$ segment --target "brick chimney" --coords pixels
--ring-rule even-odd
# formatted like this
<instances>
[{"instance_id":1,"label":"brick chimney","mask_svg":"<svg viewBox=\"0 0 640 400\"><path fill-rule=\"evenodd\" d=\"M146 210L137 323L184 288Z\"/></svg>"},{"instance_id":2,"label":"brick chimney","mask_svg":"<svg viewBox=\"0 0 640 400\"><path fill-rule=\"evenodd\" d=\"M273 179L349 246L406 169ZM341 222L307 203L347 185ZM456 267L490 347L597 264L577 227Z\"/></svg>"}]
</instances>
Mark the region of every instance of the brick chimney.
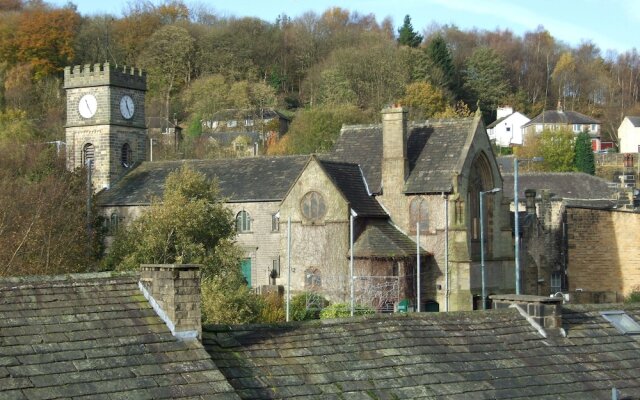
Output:
<instances>
[{"instance_id":1,"label":"brick chimney","mask_svg":"<svg viewBox=\"0 0 640 400\"><path fill-rule=\"evenodd\" d=\"M202 331L201 322L200 295L200 266L192 264L142 264L139 285L140 289L160 318L167 324L173 335L182 340L201 338Z\"/></svg>"},{"instance_id":2,"label":"brick chimney","mask_svg":"<svg viewBox=\"0 0 640 400\"><path fill-rule=\"evenodd\" d=\"M395 191L402 191L409 171L407 155L407 110L400 106L394 106L382 110L382 125L383 147L382 174L383 194L391 189Z\"/></svg>"},{"instance_id":3,"label":"brick chimney","mask_svg":"<svg viewBox=\"0 0 640 400\"><path fill-rule=\"evenodd\" d=\"M504 295L494 295L490 296L494 309L502 309L512 307L517 309L520 313L544 337L561 335L562 336L567 336L562 328L562 311L563 297L551 297L528 295L522 295L506 294Z\"/></svg>"}]
</instances>

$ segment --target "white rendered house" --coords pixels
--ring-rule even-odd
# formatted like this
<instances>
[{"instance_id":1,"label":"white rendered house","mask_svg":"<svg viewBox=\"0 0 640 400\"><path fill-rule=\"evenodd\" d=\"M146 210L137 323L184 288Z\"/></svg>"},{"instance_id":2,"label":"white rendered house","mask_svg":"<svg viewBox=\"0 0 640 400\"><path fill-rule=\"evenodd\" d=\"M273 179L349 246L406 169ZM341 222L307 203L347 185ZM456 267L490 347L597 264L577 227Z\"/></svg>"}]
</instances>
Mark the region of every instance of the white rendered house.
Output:
<instances>
[{"instance_id":1,"label":"white rendered house","mask_svg":"<svg viewBox=\"0 0 640 400\"><path fill-rule=\"evenodd\" d=\"M512 107L502 107L497 109L497 120L487 126L487 132L491 140L495 141L496 145L503 147L509 147L515 145L523 145L523 126L531 120L524 115L518 112L513 112Z\"/></svg>"},{"instance_id":2,"label":"white rendered house","mask_svg":"<svg viewBox=\"0 0 640 400\"><path fill-rule=\"evenodd\" d=\"M638 153L640 149L640 117L634 116L625 116L618 129L618 136L620 147L620 153Z\"/></svg>"}]
</instances>

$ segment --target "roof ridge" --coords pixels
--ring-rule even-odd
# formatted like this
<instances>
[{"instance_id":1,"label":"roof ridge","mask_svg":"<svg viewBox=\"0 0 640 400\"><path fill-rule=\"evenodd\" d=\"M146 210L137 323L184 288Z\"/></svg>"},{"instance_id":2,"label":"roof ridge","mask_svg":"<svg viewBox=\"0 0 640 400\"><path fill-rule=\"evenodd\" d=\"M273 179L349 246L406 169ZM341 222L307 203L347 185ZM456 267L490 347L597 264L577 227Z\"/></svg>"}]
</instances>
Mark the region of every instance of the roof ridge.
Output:
<instances>
[{"instance_id":1,"label":"roof ridge","mask_svg":"<svg viewBox=\"0 0 640 400\"><path fill-rule=\"evenodd\" d=\"M30 287L44 283L59 286L76 286L80 283L96 285L98 280L102 281L108 279L120 279L137 277L138 271L108 271L106 272L76 273L53 275L38 275L11 277L6 277L0 278L0 290L3 286L22 287Z\"/></svg>"}]
</instances>

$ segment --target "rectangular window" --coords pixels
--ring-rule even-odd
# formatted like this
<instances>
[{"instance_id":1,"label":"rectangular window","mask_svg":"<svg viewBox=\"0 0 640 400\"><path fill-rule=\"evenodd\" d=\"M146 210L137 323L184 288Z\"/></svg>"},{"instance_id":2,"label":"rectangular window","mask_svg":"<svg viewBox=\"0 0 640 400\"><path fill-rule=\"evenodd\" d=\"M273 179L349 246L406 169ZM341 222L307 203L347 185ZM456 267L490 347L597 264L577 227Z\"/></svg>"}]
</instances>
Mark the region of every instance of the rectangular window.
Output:
<instances>
[{"instance_id":1,"label":"rectangular window","mask_svg":"<svg viewBox=\"0 0 640 400\"><path fill-rule=\"evenodd\" d=\"M275 276L275 278L279 278L281 273L280 268L280 261L279 257L272 260L272 271L275 271L275 273L272 272L272 278L274 274Z\"/></svg>"},{"instance_id":2,"label":"rectangular window","mask_svg":"<svg viewBox=\"0 0 640 400\"><path fill-rule=\"evenodd\" d=\"M591 126L590 131L593 132L598 132L598 125L596 124L591 124Z\"/></svg>"},{"instance_id":3,"label":"rectangular window","mask_svg":"<svg viewBox=\"0 0 640 400\"><path fill-rule=\"evenodd\" d=\"M550 289L551 289L552 294L555 293L562 291L562 272L553 272L551 275Z\"/></svg>"},{"instance_id":4,"label":"rectangular window","mask_svg":"<svg viewBox=\"0 0 640 400\"><path fill-rule=\"evenodd\" d=\"M536 124L536 133L537 131L539 133L543 131L543 125L541 124Z\"/></svg>"},{"instance_id":5,"label":"rectangular window","mask_svg":"<svg viewBox=\"0 0 640 400\"><path fill-rule=\"evenodd\" d=\"M573 130L575 133L579 133L581 131L581 127L580 124L574 124L573 126Z\"/></svg>"},{"instance_id":6,"label":"rectangular window","mask_svg":"<svg viewBox=\"0 0 640 400\"><path fill-rule=\"evenodd\" d=\"M510 132L511 131L511 127L506 127L506 132Z\"/></svg>"},{"instance_id":7,"label":"rectangular window","mask_svg":"<svg viewBox=\"0 0 640 400\"><path fill-rule=\"evenodd\" d=\"M227 121L227 127L236 127L237 125L237 120L231 120Z\"/></svg>"},{"instance_id":8,"label":"rectangular window","mask_svg":"<svg viewBox=\"0 0 640 400\"><path fill-rule=\"evenodd\" d=\"M274 213L276 214L272 214L272 224L271 231L274 232L279 232L279 217L278 213Z\"/></svg>"},{"instance_id":9,"label":"rectangular window","mask_svg":"<svg viewBox=\"0 0 640 400\"><path fill-rule=\"evenodd\" d=\"M245 122L245 126L254 126L254 120L252 119L246 119Z\"/></svg>"}]
</instances>

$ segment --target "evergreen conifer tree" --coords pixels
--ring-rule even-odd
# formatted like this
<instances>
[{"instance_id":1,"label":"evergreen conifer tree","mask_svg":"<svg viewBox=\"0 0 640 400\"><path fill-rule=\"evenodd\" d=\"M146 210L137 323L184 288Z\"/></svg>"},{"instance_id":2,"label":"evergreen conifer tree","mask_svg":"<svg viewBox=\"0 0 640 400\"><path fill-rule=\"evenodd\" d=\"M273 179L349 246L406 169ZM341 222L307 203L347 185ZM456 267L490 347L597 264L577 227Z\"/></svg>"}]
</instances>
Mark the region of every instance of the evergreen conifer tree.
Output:
<instances>
[{"instance_id":1,"label":"evergreen conifer tree","mask_svg":"<svg viewBox=\"0 0 640 400\"><path fill-rule=\"evenodd\" d=\"M586 132L582 132L577 136L574 151L574 164L577 170L577 171L595 175L595 160L591 145L591 140L589 134Z\"/></svg>"},{"instance_id":2,"label":"evergreen conifer tree","mask_svg":"<svg viewBox=\"0 0 640 400\"><path fill-rule=\"evenodd\" d=\"M406 15L404 19L404 23L398 30L399 35L397 40L399 44L404 45L411 47L418 47L421 43L423 39L423 36L414 31L413 27L411 23L411 19L409 15Z\"/></svg>"},{"instance_id":3,"label":"evergreen conifer tree","mask_svg":"<svg viewBox=\"0 0 640 400\"><path fill-rule=\"evenodd\" d=\"M454 81L455 70L451 56L445 40L441 35L437 35L429 44L426 48L425 52L432 65L440 70L443 82L442 82L446 87L455 93Z\"/></svg>"}]
</instances>

